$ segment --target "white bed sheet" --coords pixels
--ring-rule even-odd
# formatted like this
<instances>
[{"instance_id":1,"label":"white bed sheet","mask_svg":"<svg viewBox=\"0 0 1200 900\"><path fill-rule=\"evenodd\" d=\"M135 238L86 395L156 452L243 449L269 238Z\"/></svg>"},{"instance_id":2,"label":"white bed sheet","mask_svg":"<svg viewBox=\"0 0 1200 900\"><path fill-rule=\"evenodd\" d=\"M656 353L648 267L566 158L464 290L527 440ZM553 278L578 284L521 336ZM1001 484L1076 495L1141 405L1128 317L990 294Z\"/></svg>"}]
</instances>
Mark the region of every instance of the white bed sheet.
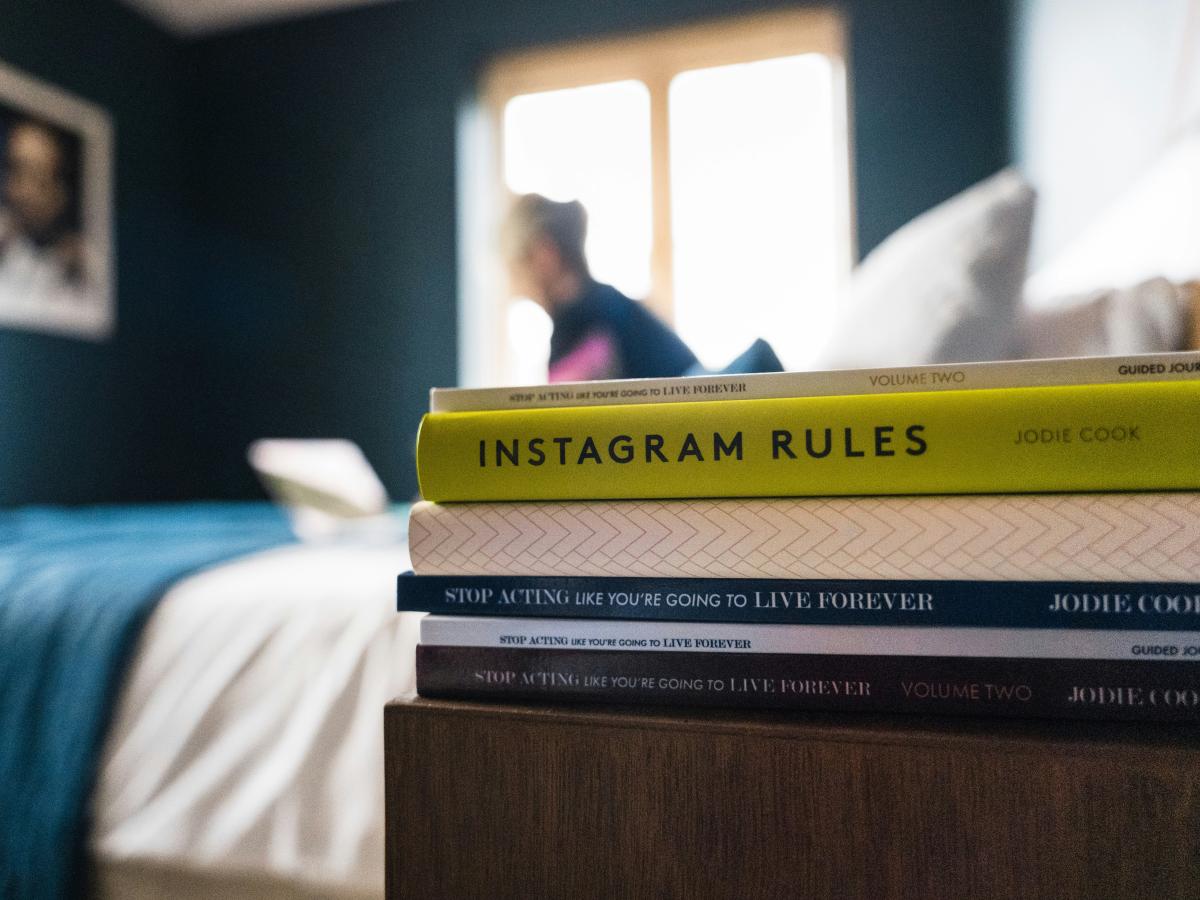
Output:
<instances>
[{"instance_id":1,"label":"white bed sheet","mask_svg":"<svg viewBox=\"0 0 1200 900\"><path fill-rule=\"evenodd\" d=\"M248 557L187 578L169 591L148 622L112 723L94 801L93 854L102 896L107 872L170 871L290 884L321 897L380 897L384 886L384 846L382 709L387 700L413 693L418 614L395 613L395 577L409 565L405 547L330 545L289 546Z\"/></svg>"}]
</instances>

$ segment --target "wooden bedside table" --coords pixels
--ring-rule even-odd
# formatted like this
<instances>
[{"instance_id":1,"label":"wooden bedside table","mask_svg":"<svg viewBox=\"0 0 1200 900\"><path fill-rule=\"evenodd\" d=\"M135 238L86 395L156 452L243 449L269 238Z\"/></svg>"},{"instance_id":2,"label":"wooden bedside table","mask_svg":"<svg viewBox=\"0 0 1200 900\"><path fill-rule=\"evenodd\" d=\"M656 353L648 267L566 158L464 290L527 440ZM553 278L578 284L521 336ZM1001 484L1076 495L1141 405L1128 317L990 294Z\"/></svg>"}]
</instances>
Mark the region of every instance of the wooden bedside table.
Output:
<instances>
[{"instance_id":1,"label":"wooden bedside table","mask_svg":"<svg viewBox=\"0 0 1200 900\"><path fill-rule=\"evenodd\" d=\"M390 704L385 711L388 898L479 900L558 898L952 898L1194 898L1200 895L1200 730L1190 727L818 715L490 704L416 700Z\"/></svg>"}]
</instances>

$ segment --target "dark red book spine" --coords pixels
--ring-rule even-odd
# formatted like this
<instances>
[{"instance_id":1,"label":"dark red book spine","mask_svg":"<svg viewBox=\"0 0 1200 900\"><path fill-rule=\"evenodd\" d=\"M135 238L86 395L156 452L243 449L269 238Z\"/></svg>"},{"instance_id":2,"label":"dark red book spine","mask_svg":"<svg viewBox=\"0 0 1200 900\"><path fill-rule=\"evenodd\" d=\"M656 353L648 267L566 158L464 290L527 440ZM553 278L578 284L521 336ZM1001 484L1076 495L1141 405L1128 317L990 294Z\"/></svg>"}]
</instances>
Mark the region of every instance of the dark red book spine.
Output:
<instances>
[{"instance_id":1,"label":"dark red book spine","mask_svg":"<svg viewBox=\"0 0 1200 900\"><path fill-rule=\"evenodd\" d=\"M1200 719L1200 663L1107 660L800 655L488 648L420 645L417 649L417 690L424 697L655 704L659 705L887 712L1158 721L1195 721Z\"/></svg>"}]
</instances>

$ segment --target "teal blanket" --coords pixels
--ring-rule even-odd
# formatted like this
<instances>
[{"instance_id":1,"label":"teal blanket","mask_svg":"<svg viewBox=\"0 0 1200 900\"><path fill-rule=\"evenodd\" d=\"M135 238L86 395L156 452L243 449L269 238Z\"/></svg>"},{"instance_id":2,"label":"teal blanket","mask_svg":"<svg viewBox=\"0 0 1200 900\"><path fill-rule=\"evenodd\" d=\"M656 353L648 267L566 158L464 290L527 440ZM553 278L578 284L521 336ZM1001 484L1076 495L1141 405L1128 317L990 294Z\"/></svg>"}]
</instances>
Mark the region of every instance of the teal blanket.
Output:
<instances>
[{"instance_id":1,"label":"teal blanket","mask_svg":"<svg viewBox=\"0 0 1200 900\"><path fill-rule=\"evenodd\" d=\"M91 795L106 730L126 668L142 628L158 599L182 576L223 561L289 541L291 536L282 514L265 504L199 504L69 510L46 508L0 510L0 899L5 900L56 900L83 896Z\"/></svg>"}]
</instances>

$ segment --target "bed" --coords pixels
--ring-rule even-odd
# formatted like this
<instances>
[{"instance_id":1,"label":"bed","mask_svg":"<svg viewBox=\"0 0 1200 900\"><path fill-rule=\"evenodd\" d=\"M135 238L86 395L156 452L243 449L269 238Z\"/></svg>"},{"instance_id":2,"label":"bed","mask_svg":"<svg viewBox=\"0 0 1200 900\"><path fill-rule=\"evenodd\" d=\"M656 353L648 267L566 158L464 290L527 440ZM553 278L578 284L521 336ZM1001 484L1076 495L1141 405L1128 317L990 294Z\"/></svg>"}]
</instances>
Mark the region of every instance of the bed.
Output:
<instances>
[{"instance_id":1,"label":"bed","mask_svg":"<svg viewBox=\"0 0 1200 900\"><path fill-rule=\"evenodd\" d=\"M97 896L114 898L248 896L377 898L383 886L382 705L413 690L416 616L395 613L394 577L408 566L404 544L353 544L295 544L265 551L187 578L168 591L149 622L129 673L106 745L95 797L92 849Z\"/></svg>"},{"instance_id":2,"label":"bed","mask_svg":"<svg viewBox=\"0 0 1200 900\"><path fill-rule=\"evenodd\" d=\"M22 510L0 517L0 592L0 654L24 651L22 634L44 623L20 620L21 605L11 603L24 587L60 581L76 594L101 593L100 613L119 603L119 595L147 592L147 611L124 617L136 634L115 667L119 676L109 704L97 714L102 738L74 794L91 794L81 814L85 846L70 887L55 885L49 868L25 865L38 875L15 888L4 880L21 867L10 836L26 823L0 808L0 875L0 897L76 896L83 884L100 898L378 898L383 886L382 707L387 700L413 691L416 616L395 613L394 578L409 565L403 532L407 509L395 509L387 537L296 543L281 515L266 503L65 510ZM77 746L83 739L65 727L105 705L104 690L89 686L88 658L106 653L105 621L76 604L54 614L88 638L39 651L35 719L25 725L38 752L54 758L67 738ZM39 766L37 778L62 779L68 764ZM11 671L0 692L11 707L20 673ZM66 673L66 686L56 701L48 673ZM42 797L35 797L29 818L40 828ZM32 589L30 609L54 608ZM31 771L37 760L18 760L18 773ZM183 569L186 574L162 581L162 574Z\"/></svg>"}]
</instances>

